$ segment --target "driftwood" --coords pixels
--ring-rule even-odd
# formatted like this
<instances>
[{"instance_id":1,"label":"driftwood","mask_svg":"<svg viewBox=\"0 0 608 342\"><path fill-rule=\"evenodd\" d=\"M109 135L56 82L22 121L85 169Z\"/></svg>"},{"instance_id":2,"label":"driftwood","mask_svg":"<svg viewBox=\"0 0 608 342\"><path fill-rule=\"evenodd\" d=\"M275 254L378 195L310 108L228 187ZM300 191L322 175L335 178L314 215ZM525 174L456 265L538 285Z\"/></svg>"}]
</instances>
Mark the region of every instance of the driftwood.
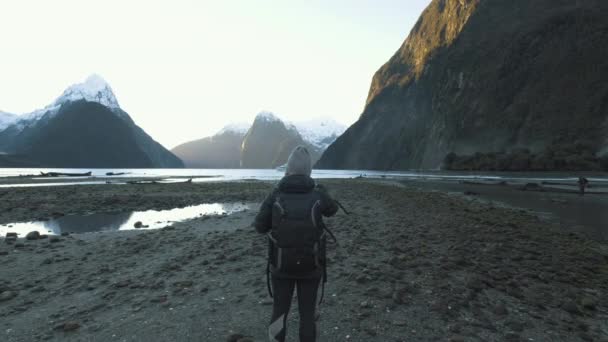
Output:
<instances>
[{"instance_id":1,"label":"driftwood","mask_svg":"<svg viewBox=\"0 0 608 342\"><path fill-rule=\"evenodd\" d=\"M41 171L39 177L76 177L91 176L92 172L90 170L89 172L81 173L70 173L50 172L46 173Z\"/></svg>"},{"instance_id":2,"label":"driftwood","mask_svg":"<svg viewBox=\"0 0 608 342\"><path fill-rule=\"evenodd\" d=\"M124 172L118 172L116 173L112 172L108 172L107 171L106 176L117 176L129 174L130 173Z\"/></svg>"},{"instance_id":3,"label":"driftwood","mask_svg":"<svg viewBox=\"0 0 608 342\"><path fill-rule=\"evenodd\" d=\"M132 181L127 181L126 184L139 185L157 184L159 184L160 183L156 180L148 181L134 180Z\"/></svg>"},{"instance_id":4,"label":"driftwood","mask_svg":"<svg viewBox=\"0 0 608 342\"><path fill-rule=\"evenodd\" d=\"M193 182L192 178L182 182L162 182L166 179L143 180L135 180L125 182L128 184L139 185L162 184L184 184L191 183Z\"/></svg>"},{"instance_id":5,"label":"driftwood","mask_svg":"<svg viewBox=\"0 0 608 342\"><path fill-rule=\"evenodd\" d=\"M501 186L505 186L509 184L505 181L499 181L495 182L485 181L476 182L472 181L462 181L459 183L469 185L484 185Z\"/></svg>"}]
</instances>

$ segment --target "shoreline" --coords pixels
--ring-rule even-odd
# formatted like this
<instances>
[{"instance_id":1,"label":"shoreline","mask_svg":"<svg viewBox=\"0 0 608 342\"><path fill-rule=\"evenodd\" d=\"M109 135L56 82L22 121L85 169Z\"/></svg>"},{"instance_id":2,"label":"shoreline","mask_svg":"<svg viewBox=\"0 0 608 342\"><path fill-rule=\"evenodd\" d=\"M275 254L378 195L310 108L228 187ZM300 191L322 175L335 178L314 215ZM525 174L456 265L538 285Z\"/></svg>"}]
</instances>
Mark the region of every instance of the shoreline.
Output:
<instances>
[{"instance_id":1,"label":"shoreline","mask_svg":"<svg viewBox=\"0 0 608 342\"><path fill-rule=\"evenodd\" d=\"M471 200L445 192L431 191L389 181L365 180L320 180L352 214L340 213L326 222L338 237L339 246L330 248L329 280L324 303L320 307L321 341L453 340L480 341L526 340L583 341L608 339L608 244L569 232L552 222L538 219L536 215L486 202ZM0 282L0 338L9 342L49 340L76 341L224 341L233 333L251 336L254 341L266 341L265 328L271 308L265 285L266 240L248 227L258 208L238 214L181 222L163 229L77 234L59 238L58 243L45 240L23 241L23 247L0 242L0 260L4 266ZM117 186L113 185L49 188L24 188L1 195L0 221L49 215L58 210L70 214L170 208L183 205L213 202L261 202L274 182L251 181L218 183L162 184L151 186ZM297 333L295 306L288 322L290 341ZM29 203L23 208L13 208L17 203Z\"/></svg>"}]
</instances>

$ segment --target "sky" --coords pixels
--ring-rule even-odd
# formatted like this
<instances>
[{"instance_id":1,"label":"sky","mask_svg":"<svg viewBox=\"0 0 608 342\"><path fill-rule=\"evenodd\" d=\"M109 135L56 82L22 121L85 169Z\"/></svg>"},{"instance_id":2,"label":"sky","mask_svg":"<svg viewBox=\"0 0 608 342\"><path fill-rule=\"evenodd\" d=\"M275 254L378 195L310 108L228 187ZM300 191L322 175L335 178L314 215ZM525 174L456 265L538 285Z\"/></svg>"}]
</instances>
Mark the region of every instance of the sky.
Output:
<instances>
[{"instance_id":1,"label":"sky","mask_svg":"<svg viewBox=\"0 0 608 342\"><path fill-rule=\"evenodd\" d=\"M212 135L228 123L252 122L256 114L263 110L271 111L290 122L319 117L330 117L346 125L354 123L362 112L373 75L398 49L430 0L164 0L99 0L0 0L0 110L17 114L27 113L51 103L71 84L82 82L90 74L100 74L111 86L121 107L149 134L169 149L181 143Z\"/></svg>"}]
</instances>

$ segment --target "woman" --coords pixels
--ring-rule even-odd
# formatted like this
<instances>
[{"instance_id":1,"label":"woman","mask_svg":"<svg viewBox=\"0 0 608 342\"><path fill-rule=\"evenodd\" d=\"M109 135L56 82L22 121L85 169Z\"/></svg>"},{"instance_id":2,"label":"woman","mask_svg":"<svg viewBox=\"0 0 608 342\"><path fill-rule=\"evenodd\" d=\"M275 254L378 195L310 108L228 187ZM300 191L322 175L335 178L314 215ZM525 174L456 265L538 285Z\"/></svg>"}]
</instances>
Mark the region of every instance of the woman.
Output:
<instances>
[{"instance_id":1,"label":"woman","mask_svg":"<svg viewBox=\"0 0 608 342\"><path fill-rule=\"evenodd\" d=\"M300 317L299 337L301 342L314 342L316 338L316 327L315 314L319 284L325 273L325 227L321 216L333 216L338 210L337 204L328 194L324 187L315 184L314 180L310 177L312 169L310 152L303 146L297 146L288 158L285 175L264 201L254 223L256 230L260 233L269 233L269 255L268 270L274 296L273 310L268 332L270 340L284 342L286 334L286 323L294 290L296 287Z\"/></svg>"}]
</instances>

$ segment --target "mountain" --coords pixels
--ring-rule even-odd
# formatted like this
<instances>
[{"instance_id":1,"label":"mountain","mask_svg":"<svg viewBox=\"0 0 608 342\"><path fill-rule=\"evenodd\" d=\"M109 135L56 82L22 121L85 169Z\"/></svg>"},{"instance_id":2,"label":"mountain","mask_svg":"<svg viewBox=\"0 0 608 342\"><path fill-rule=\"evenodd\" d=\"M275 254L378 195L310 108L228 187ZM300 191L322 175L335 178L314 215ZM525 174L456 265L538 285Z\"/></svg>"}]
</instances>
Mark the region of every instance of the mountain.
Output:
<instances>
[{"instance_id":1,"label":"mountain","mask_svg":"<svg viewBox=\"0 0 608 342\"><path fill-rule=\"evenodd\" d=\"M0 131L0 150L10 155L17 155L23 160L46 167L103 168L141 168L164 167L183 167L183 163L178 158L155 141L132 121L129 115L121 109L111 88L101 77L94 75L86 79L83 83L75 84L64 91L62 95L51 104L41 109L15 118L7 127Z\"/></svg>"},{"instance_id":2,"label":"mountain","mask_svg":"<svg viewBox=\"0 0 608 342\"><path fill-rule=\"evenodd\" d=\"M229 125L213 136L200 139L182 144L172 149L172 152L181 159L188 168L240 168L241 148L243 140L249 128L248 124L242 125Z\"/></svg>"},{"instance_id":3,"label":"mountain","mask_svg":"<svg viewBox=\"0 0 608 342\"><path fill-rule=\"evenodd\" d=\"M13 123L17 118L17 116L13 114L8 113L1 111L0 112L0 130L2 130L4 129Z\"/></svg>"},{"instance_id":4,"label":"mountain","mask_svg":"<svg viewBox=\"0 0 608 342\"><path fill-rule=\"evenodd\" d=\"M567 0L433 0L420 18L403 44L391 59L377 71L373 78L365 108L359 119L326 150L316 166L323 168L358 169L431 169L460 160L457 156L478 154L474 160L487 158L491 164L504 157L504 169L565 169L588 164L588 168L596 168L598 158L608 153L608 62L604 47L608 45L608 1L602 0L571 1Z\"/></svg>"},{"instance_id":5,"label":"mountain","mask_svg":"<svg viewBox=\"0 0 608 342\"><path fill-rule=\"evenodd\" d=\"M346 126L330 118L317 118L309 120L296 122L292 123L296 128L304 140L318 149L318 150L323 151L341 135L346 130Z\"/></svg>"},{"instance_id":6,"label":"mountain","mask_svg":"<svg viewBox=\"0 0 608 342\"><path fill-rule=\"evenodd\" d=\"M242 144L240 166L243 168L274 168L279 166L285 164L289 155L294 148L299 145L305 145L304 141L295 127L291 125L287 125L281 120L273 114L269 112L261 112L255 119L253 124L245 136Z\"/></svg>"},{"instance_id":7,"label":"mountain","mask_svg":"<svg viewBox=\"0 0 608 342\"><path fill-rule=\"evenodd\" d=\"M284 121L269 112L262 112L257 115L253 125L244 123L229 125L213 136L185 143L173 148L172 152L184 161L186 167L199 168L271 168L284 164L289 154L294 147L301 144L307 146L311 152L314 163L318 159L325 148L330 144L344 131L346 127L329 118L320 118L292 123Z\"/></svg>"}]
</instances>

